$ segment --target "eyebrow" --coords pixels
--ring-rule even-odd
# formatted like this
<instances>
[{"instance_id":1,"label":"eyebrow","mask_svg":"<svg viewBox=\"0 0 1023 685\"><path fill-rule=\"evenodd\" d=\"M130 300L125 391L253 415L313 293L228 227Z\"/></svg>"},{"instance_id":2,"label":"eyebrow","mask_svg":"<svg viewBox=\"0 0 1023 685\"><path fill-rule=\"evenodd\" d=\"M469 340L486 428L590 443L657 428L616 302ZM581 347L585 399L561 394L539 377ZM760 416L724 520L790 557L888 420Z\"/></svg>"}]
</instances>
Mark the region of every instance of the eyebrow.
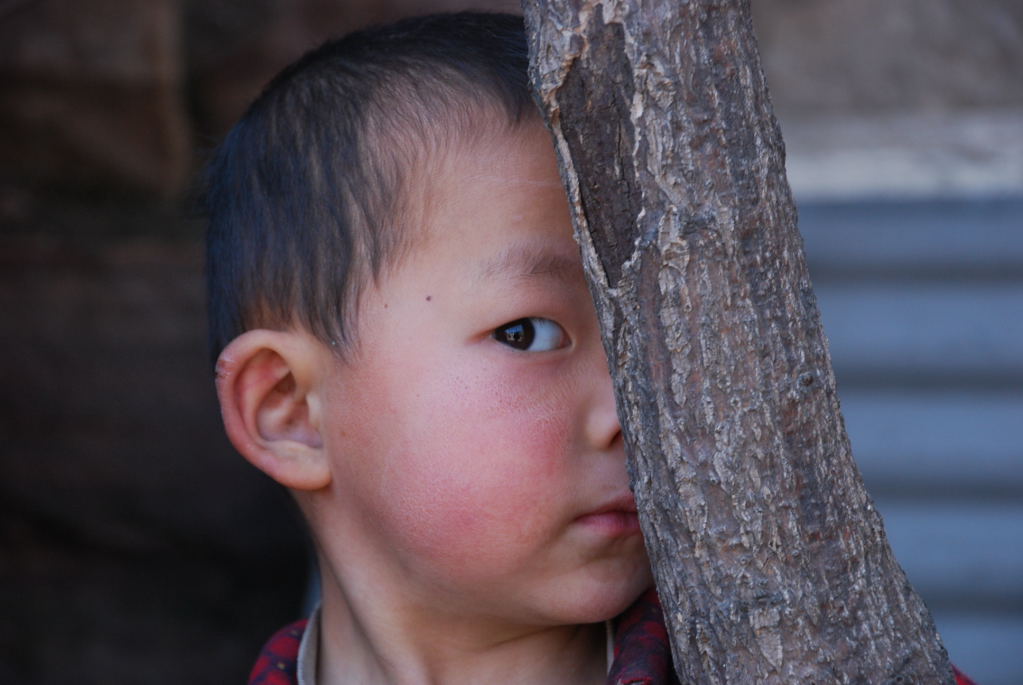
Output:
<instances>
[{"instance_id":1,"label":"eyebrow","mask_svg":"<svg viewBox=\"0 0 1023 685\"><path fill-rule=\"evenodd\" d=\"M547 278L566 283L574 283L583 279L582 265L578 257L572 257L540 247L534 247L523 245L514 245L504 250L481 264L477 272L477 281L481 281L502 278L516 280L531 280L537 278Z\"/></svg>"}]
</instances>

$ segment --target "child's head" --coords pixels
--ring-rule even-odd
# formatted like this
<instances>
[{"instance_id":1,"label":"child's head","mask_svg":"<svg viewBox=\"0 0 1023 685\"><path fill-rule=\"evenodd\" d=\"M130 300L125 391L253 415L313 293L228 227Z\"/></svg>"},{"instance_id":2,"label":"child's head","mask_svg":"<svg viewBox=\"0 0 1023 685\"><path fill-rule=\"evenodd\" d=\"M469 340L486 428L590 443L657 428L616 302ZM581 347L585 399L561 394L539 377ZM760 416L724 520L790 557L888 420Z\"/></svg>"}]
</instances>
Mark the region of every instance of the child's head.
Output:
<instances>
[{"instance_id":1,"label":"child's head","mask_svg":"<svg viewBox=\"0 0 1023 685\"><path fill-rule=\"evenodd\" d=\"M601 621L622 610L651 582L625 470L624 451L606 362L549 136L533 109L526 83L525 43L519 19L454 16L419 20L322 48L282 74L232 134L214 166L210 266L215 342L227 345L218 364L218 388L228 434L245 457L295 492L322 555L324 612L371 601L381 615L397 615L412 632L443 624L446 630L564 625Z\"/></svg>"},{"instance_id":2,"label":"child's head","mask_svg":"<svg viewBox=\"0 0 1023 685\"><path fill-rule=\"evenodd\" d=\"M352 333L360 290L401 256L415 236L427 198L422 187L445 152L460 143L517 126L538 116L527 87L527 56L520 17L462 14L411 19L391 26L355 33L314 50L276 77L225 139L208 168L205 201L209 218L208 267L210 334L214 357L236 336L251 328L299 325L342 352L355 342Z\"/></svg>"}]
</instances>

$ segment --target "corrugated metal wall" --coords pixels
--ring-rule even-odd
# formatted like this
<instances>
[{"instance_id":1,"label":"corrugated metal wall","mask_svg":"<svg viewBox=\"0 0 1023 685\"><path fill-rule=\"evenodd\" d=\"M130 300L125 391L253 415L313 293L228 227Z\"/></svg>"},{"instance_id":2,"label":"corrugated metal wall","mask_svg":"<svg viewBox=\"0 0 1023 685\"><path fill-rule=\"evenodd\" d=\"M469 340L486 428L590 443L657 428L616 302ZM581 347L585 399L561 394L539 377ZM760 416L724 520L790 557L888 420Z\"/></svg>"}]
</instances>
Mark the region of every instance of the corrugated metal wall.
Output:
<instances>
[{"instance_id":1,"label":"corrugated metal wall","mask_svg":"<svg viewBox=\"0 0 1023 685\"><path fill-rule=\"evenodd\" d=\"M999 199L817 202L800 205L800 225L837 375L842 406L853 449L869 489L885 519L888 534L899 561L931 609L953 661L983 685L1023 684L1023 197Z\"/></svg>"}]
</instances>

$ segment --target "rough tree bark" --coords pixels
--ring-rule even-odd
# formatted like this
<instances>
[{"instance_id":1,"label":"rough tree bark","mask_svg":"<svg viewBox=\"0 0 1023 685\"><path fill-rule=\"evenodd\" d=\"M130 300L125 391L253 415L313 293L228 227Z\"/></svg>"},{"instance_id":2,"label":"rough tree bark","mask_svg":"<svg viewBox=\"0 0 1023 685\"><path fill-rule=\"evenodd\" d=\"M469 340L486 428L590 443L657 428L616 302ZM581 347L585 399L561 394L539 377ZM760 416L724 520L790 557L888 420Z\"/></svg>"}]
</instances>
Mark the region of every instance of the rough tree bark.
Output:
<instances>
[{"instance_id":1,"label":"rough tree bark","mask_svg":"<svg viewBox=\"0 0 1023 685\"><path fill-rule=\"evenodd\" d=\"M784 172L784 149L769 101L752 30L748 0L524 0L531 45L533 83L554 138L610 362L642 524L672 640L677 673L685 683L953 683L951 668L930 616L891 553L880 518L863 487L842 423L831 365L796 226L796 213Z\"/></svg>"}]
</instances>

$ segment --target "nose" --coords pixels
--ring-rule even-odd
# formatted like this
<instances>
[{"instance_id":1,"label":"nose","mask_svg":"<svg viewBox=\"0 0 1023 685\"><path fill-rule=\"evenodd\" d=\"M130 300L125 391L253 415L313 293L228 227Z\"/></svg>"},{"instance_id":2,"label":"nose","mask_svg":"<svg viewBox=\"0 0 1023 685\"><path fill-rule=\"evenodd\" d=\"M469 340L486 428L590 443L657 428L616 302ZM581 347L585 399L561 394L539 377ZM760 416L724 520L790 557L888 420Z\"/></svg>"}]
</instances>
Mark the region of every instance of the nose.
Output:
<instances>
[{"instance_id":1,"label":"nose","mask_svg":"<svg viewBox=\"0 0 1023 685\"><path fill-rule=\"evenodd\" d=\"M588 442L596 449L609 449L621 439L621 427L615 401L612 381L609 370L607 359L602 347L598 343L591 374L591 402L586 419L585 429Z\"/></svg>"}]
</instances>

